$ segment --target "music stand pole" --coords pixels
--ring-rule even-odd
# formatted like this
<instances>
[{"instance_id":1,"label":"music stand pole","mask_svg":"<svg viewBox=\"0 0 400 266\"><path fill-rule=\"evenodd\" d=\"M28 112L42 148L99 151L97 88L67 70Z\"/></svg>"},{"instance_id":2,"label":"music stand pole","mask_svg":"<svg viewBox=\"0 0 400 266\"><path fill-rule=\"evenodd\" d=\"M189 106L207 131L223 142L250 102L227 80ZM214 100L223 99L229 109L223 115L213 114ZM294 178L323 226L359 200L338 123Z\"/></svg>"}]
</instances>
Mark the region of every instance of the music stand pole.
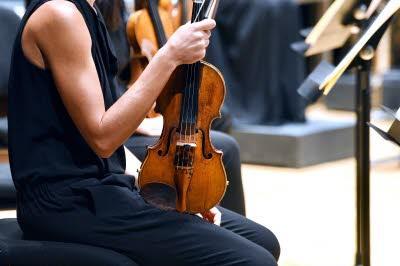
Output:
<instances>
[{"instance_id":1,"label":"music stand pole","mask_svg":"<svg viewBox=\"0 0 400 266\"><path fill-rule=\"evenodd\" d=\"M357 121L355 139L355 151L357 175L356 174L357 182L356 188L357 200L357 241L356 262L356 266L370 266L370 135L368 123L370 122L371 100L370 73L372 56L368 61L361 58L359 63L356 67L356 107ZM365 48L369 50L374 48Z\"/></svg>"},{"instance_id":2,"label":"music stand pole","mask_svg":"<svg viewBox=\"0 0 400 266\"><path fill-rule=\"evenodd\" d=\"M357 244L355 266L370 266L370 134L369 127L371 107L371 90L370 81L372 60L375 54L375 48L368 44L361 52L355 68L356 74L356 85L355 96L356 102L356 114L357 120L356 124L355 145L356 169L356 189L357 213L356 217L357 229ZM360 0L359 4L359 8L354 15L359 21L359 25L361 29L365 29L368 20L363 19L363 12L366 11L371 1L369 0Z\"/></svg>"},{"instance_id":3,"label":"music stand pole","mask_svg":"<svg viewBox=\"0 0 400 266\"><path fill-rule=\"evenodd\" d=\"M345 70L351 67L355 67L356 73L356 106L357 122L355 136L356 182L356 203L357 207L356 216L356 255L355 262L356 266L370 266L370 137L369 126L371 106L371 88L370 83L371 63L380 40L390 24L394 15L400 8L400 0L390 0L375 19L367 15L370 0L360 1L359 8L353 13L354 17L358 22L363 34L353 47L336 67L334 67L328 63L323 61L316 68L307 78L303 83L298 90L299 94L310 102L315 102L324 94L328 94ZM395 137L400 134L400 126L394 123L388 133L384 132L376 127L374 127L382 136L395 142L400 145L400 141Z\"/></svg>"}]
</instances>

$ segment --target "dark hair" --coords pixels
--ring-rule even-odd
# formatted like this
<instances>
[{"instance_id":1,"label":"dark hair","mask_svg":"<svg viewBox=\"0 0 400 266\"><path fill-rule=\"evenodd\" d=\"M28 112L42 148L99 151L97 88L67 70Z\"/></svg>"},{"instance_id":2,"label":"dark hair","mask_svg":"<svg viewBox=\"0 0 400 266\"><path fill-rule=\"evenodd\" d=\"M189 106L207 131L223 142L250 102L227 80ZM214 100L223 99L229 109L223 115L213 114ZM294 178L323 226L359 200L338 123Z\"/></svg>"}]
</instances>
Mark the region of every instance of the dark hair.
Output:
<instances>
[{"instance_id":1,"label":"dark hair","mask_svg":"<svg viewBox=\"0 0 400 266\"><path fill-rule=\"evenodd\" d=\"M135 0L134 2L135 10L137 10L144 9L146 5L145 6L146 1L144 0Z\"/></svg>"},{"instance_id":2,"label":"dark hair","mask_svg":"<svg viewBox=\"0 0 400 266\"><path fill-rule=\"evenodd\" d=\"M33 1L31 0L24 0L25 4L25 8L26 7Z\"/></svg>"},{"instance_id":3,"label":"dark hair","mask_svg":"<svg viewBox=\"0 0 400 266\"><path fill-rule=\"evenodd\" d=\"M104 18L105 21L108 29L112 31L116 30L121 24L123 21L123 15L125 11L125 4L124 0L96 0L96 2L95 3Z\"/></svg>"}]
</instances>

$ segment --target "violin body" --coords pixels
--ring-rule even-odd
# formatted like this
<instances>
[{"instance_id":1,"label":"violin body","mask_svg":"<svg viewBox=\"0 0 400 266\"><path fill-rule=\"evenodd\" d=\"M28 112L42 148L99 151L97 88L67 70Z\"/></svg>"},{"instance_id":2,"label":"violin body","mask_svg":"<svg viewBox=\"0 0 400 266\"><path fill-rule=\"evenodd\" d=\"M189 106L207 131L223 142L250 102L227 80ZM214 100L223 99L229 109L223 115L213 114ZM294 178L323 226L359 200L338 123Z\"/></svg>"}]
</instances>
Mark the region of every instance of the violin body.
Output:
<instances>
[{"instance_id":1,"label":"violin body","mask_svg":"<svg viewBox=\"0 0 400 266\"><path fill-rule=\"evenodd\" d=\"M164 116L164 128L158 143L148 149L147 157L143 163L139 176L139 186L143 197L149 194L150 204L155 194L176 194L164 196L164 200L156 199L155 204L162 208L169 209L175 209L181 212L194 213L201 213L209 210L218 204L226 193L227 179L224 167L222 163L222 152L215 149L210 141L210 127L213 120L221 115L220 111L225 97L225 84L221 73L213 66L205 62L198 62L202 73L198 79L198 111L196 126L187 131L181 127L189 127L183 124L180 118L182 113L183 92L187 87L186 79L187 75L186 66L181 66L176 69L157 101L157 111Z\"/></svg>"}]
</instances>

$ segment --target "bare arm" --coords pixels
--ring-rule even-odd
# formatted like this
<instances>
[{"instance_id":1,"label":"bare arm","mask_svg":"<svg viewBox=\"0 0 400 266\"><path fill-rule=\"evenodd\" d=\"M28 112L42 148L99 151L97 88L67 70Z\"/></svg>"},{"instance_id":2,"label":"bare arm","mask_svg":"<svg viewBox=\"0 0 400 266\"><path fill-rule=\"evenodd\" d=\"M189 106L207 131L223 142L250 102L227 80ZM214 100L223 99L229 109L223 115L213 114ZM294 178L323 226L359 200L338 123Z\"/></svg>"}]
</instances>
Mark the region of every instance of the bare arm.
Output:
<instances>
[{"instance_id":1,"label":"bare arm","mask_svg":"<svg viewBox=\"0 0 400 266\"><path fill-rule=\"evenodd\" d=\"M31 18L27 25L27 34L32 42L39 50L46 68L50 68L60 95L72 119L91 148L101 157L108 157L130 137L145 117L176 67L180 64L195 62L204 56L210 34L208 30L215 26L215 22L211 20L190 25L186 25L171 37L171 41L159 51L134 85L112 106L106 111L102 92L98 76L91 52L91 38L83 18L80 13L72 3L65 1L50 1L38 9ZM24 53L26 48L23 35L23 43Z\"/></svg>"}]
</instances>

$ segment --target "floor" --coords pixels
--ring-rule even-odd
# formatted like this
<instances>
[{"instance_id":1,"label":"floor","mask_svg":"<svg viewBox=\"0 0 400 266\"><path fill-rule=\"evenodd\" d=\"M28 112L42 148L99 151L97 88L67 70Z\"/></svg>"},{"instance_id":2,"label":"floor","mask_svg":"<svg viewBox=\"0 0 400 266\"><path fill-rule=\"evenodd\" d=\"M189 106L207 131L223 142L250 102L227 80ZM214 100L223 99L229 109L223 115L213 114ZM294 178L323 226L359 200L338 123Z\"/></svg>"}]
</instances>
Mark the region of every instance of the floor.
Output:
<instances>
[{"instance_id":1,"label":"floor","mask_svg":"<svg viewBox=\"0 0 400 266\"><path fill-rule=\"evenodd\" d=\"M355 221L356 217L355 206L355 162L352 158L301 169L295 169L250 165L243 165L244 184L248 217L270 228L277 235L282 247L282 253L280 261L280 266L355 266ZM382 140L376 133L371 131L371 158L372 162L371 181L371 232L372 266L387 266L398 265L398 241L400 237L400 148ZM348 113L339 113L332 114L339 118L343 116L348 117ZM310 115L322 116L326 115L325 110ZM382 126L387 123L380 121L376 122Z\"/></svg>"},{"instance_id":2,"label":"floor","mask_svg":"<svg viewBox=\"0 0 400 266\"><path fill-rule=\"evenodd\" d=\"M248 217L268 227L275 232L281 242L282 252L280 266L354 266L355 240L355 163L353 159L343 160L301 169L293 169L252 165L243 165L243 175ZM400 155L400 148L382 140L377 134L371 132L371 151L373 165L371 175L371 223L372 245L372 266L391 266L398 264L398 239L400 239L400 175L400 161L395 159ZM0 212L0 218L16 216L14 211ZM326 116L325 110L314 110L310 115L315 116ZM349 117L348 113L328 113L338 118Z\"/></svg>"}]
</instances>

